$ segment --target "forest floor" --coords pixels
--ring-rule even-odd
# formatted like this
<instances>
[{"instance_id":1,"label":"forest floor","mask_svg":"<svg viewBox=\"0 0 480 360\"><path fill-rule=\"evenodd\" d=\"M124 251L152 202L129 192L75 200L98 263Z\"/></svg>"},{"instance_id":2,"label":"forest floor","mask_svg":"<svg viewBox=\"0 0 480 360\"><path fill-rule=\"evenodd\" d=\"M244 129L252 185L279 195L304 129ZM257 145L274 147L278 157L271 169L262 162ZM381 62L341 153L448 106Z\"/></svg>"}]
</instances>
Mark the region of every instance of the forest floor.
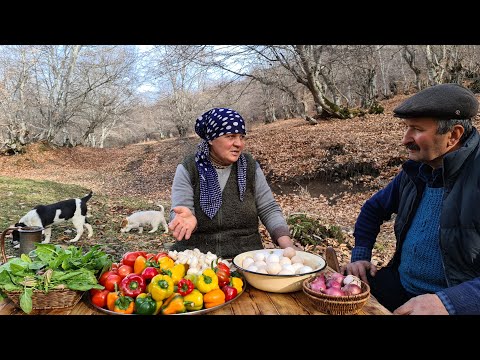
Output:
<instances>
[{"instance_id":1,"label":"forest floor","mask_svg":"<svg viewBox=\"0 0 480 360\"><path fill-rule=\"evenodd\" d=\"M329 244L335 248L341 264L348 263L353 242L353 232L355 221L362 205L373 193L387 184L399 170L402 162L407 159L407 154L401 143L403 127L400 121L392 116L392 109L406 97L401 96L381 102L385 109L384 114L376 115L371 114L347 120L320 120L317 125L311 125L301 119L280 120L271 124L257 125L248 130L246 148L259 162L286 217L293 214L302 213L320 220L325 225L335 225L341 228L346 238L340 242L332 238L324 239L322 243L307 247L307 251L321 253ZM181 139L175 138L129 145L124 147L100 149L79 146L72 148L50 147L41 143L31 144L25 154L13 156L0 156L0 175L25 179L46 180L83 186L113 200L117 197L127 196L165 205L167 214L170 208L170 190L176 166L187 153L194 151L199 139L196 135ZM379 266L385 266L394 251L393 220L383 223L373 253L373 261ZM312 194L308 187L317 188L319 184L325 189L324 194ZM267 247L272 247L268 234L262 226L261 231Z\"/></svg>"}]
</instances>

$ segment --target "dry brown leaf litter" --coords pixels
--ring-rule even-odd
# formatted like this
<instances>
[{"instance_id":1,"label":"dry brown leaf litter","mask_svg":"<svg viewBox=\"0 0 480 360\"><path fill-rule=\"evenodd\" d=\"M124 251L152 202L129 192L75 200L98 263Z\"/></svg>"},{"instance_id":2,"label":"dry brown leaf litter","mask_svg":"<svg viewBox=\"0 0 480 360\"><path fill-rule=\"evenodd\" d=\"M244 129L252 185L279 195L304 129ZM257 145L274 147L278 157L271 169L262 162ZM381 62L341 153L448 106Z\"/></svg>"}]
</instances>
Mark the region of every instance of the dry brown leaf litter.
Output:
<instances>
[{"instance_id":1,"label":"dry brown leaf litter","mask_svg":"<svg viewBox=\"0 0 480 360\"><path fill-rule=\"evenodd\" d=\"M327 224L340 226L346 235L346 242L341 244L331 238L315 248L310 247L306 250L322 253L327 245L335 246L341 265L348 262L353 244L353 229L356 218L364 201L376 191L387 184L400 168L400 164L407 158L401 143L403 128L400 122L392 116L391 111L404 97L382 102L386 110L384 114L372 115L346 120L328 120L312 126L300 119L279 121L272 124L255 126L248 133L247 150L259 161L268 180L272 184L322 176L348 187L360 183L368 190L338 192L333 202L323 196L313 197L306 191L285 195L275 195L286 217L294 213L305 213L321 219ZM136 196L149 201L170 204L171 185L177 164L187 153L194 151L199 140L195 135L184 139L169 139L158 142L135 144L119 148L97 149L78 146L73 148L52 148L42 144L32 144L25 155L11 156L0 156L0 175L77 184L91 189L95 192L114 198L121 195ZM386 265L394 250L393 220L383 225L373 252L373 261L380 266ZM262 225L260 229L267 247L274 247L267 232ZM374 169L378 174L370 174L364 169Z\"/></svg>"}]
</instances>

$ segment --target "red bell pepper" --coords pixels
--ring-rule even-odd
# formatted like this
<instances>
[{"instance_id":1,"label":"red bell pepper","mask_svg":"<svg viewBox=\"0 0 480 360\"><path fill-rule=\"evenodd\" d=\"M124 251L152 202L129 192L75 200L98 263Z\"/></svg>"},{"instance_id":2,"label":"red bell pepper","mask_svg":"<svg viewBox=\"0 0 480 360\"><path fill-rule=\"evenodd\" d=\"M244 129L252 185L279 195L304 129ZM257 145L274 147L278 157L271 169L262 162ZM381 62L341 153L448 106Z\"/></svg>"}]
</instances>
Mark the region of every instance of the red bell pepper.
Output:
<instances>
[{"instance_id":1,"label":"red bell pepper","mask_svg":"<svg viewBox=\"0 0 480 360\"><path fill-rule=\"evenodd\" d=\"M155 276L159 274L158 270L156 267L152 267L151 266L147 267L142 271L141 275L147 284L149 284L152 278Z\"/></svg>"},{"instance_id":2,"label":"red bell pepper","mask_svg":"<svg viewBox=\"0 0 480 360\"><path fill-rule=\"evenodd\" d=\"M225 295L225 302L230 300L236 297L238 292L236 288L232 286L228 285L225 285L221 288Z\"/></svg>"},{"instance_id":3,"label":"red bell pepper","mask_svg":"<svg viewBox=\"0 0 480 360\"><path fill-rule=\"evenodd\" d=\"M146 284L144 278L139 274L131 273L122 280L120 284L120 291L125 295L134 298L140 294L140 293L145 292Z\"/></svg>"},{"instance_id":4,"label":"red bell pepper","mask_svg":"<svg viewBox=\"0 0 480 360\"><path fill-rule=\"evenodd\" d=\"M177 287L177 291L183 296L185 296L192 292L194 288L194 285L192 281L188 279L183 278L178 282Z\"/></svg>"}]
</instances>

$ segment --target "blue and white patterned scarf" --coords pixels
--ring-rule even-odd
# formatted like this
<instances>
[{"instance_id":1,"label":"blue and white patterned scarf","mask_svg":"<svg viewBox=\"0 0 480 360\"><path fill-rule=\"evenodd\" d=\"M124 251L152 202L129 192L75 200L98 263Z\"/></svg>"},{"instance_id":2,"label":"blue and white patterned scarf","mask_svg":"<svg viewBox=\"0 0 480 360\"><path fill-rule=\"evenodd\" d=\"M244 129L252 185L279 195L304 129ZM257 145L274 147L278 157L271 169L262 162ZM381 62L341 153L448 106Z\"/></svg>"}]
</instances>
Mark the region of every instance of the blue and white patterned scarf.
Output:
<instances>
[{"instance_id":1,"label":"blue and white patterned scarf","mask_svg":"<svg viewBox=\"0 0 480 360\"><path fill-rule=\"evenodd\" d=\"M213 108L202 115L196 120L195 131L203 140L198 146L195 158L196 165L199 172L200 182L200 204L202 209L211 220L218 211L222 203L222 195L217 173L210 160L208 142L226 134L246 134L245 123L241 115L232 109L224 108ZM243 202L246 188L246 172L247 164L245 156L241 154L237 162L237 179L240 196L240 200Z\"/></svg>"}]
</instances>

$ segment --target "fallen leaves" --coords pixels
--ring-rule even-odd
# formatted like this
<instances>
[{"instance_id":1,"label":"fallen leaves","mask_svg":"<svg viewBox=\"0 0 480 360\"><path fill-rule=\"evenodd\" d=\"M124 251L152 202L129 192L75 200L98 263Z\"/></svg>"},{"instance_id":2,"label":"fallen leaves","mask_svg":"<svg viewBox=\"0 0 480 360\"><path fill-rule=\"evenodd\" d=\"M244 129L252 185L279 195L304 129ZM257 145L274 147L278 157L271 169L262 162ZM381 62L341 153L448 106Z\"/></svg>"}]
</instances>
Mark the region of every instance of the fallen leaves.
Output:
<instances>
[{"instance_id":1,"label":"fallen leaves","mask_svg":"<svg viewBox=\"0 0 480 360\"><path fill-rule=\"evenodd\" d=\"M364 201L393 178L406 158L406 153L401 143L403 128L401 122L393 117L391 111L405 97L400 97L382 102L386 113L378 115L368 114L361 118L321 121L316 125L311 125L301 119L285 120L266 125L257 125L248 130L247 149L259 162L270 184L288 185L298 189L284 194L279 191L274 195L286 217L294 213L305 213L322 220L322 224L341 228L346 238L342 243L328 237L319 245L307 245L307 251L322 253L328 245L335 247L340 265L349 262L351 249L354 243L353 230L356 218ZM47 147L43 144L30 144L25 155L0 156L0 175L78 184L104 196L109 205L102 210L103 218L95 220L95 238L101 238L102 234L97 228L103 224L120 222L122 216L129 213L132 209L115 204L115 196L132 196L144 201L162 202L167 212L170 202L170 191L176 167L186 154L195 151L199 138L195 135L183 139L173 138L147 144L135 144L119 148L99 149L79 146L72 148ZM382 226L373 255L373 261L381 266L386 265L392 255L395 244L392 220ZM151 240L146 236L135 234L124 236L119 234L110 240L119 252L133 247L140 248L143 240L145 247L152 248ZM305 178L332 185L332 194L312 196L307 189L296 185ZM262 224L260 230L266 249L275 247ZM171 239L167 234L157 235L156 239L165 243Z\"/></svg>"}]
</instances>

